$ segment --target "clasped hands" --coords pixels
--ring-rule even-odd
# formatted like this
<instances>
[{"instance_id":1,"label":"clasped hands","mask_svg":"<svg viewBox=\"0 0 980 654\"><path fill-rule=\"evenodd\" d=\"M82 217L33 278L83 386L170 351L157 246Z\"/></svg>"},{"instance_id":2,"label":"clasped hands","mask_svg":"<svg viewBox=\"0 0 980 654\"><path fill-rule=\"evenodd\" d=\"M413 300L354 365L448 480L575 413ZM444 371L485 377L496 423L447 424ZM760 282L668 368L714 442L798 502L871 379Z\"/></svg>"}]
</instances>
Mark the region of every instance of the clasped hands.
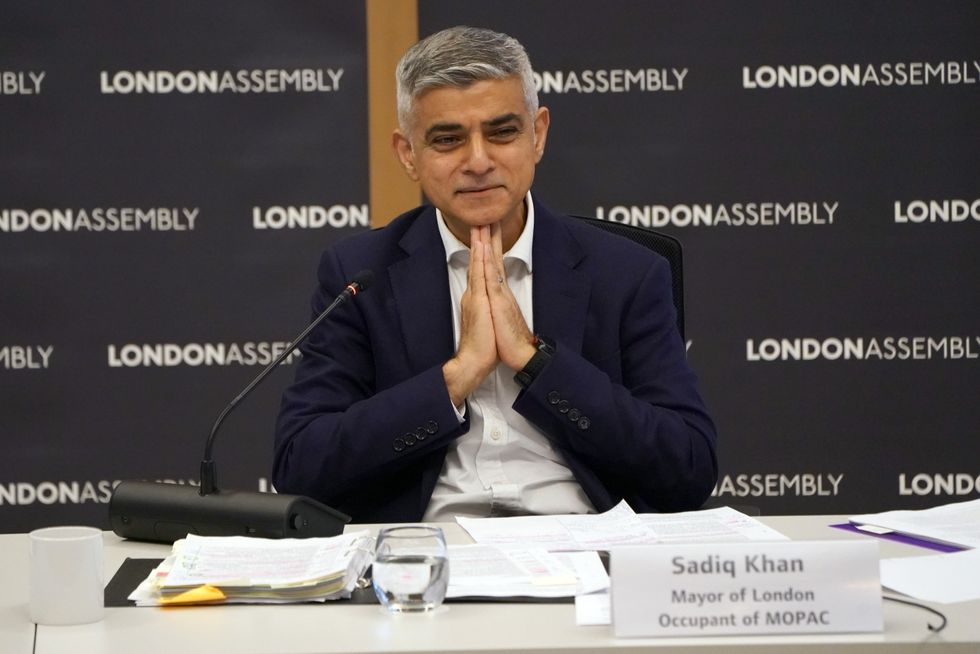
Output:
<instances>
[{"instance_id":1,"label":"clasped hands","mask_svg":"<svg viewBox=\"0 0 980 654\"><path fill-rule=\"evenodd\" d=\"M470 259L467 276L467 287L461 298L459 347L455 355L442 367L450 397L455 406L461 406L466 397L502 362L515 371L521 370L535 353L535 341L517 302L506 282L506 273L504 267L501 229L499 224L487 226L472 227L470 231Z\"/></svg>"}]
</instances>

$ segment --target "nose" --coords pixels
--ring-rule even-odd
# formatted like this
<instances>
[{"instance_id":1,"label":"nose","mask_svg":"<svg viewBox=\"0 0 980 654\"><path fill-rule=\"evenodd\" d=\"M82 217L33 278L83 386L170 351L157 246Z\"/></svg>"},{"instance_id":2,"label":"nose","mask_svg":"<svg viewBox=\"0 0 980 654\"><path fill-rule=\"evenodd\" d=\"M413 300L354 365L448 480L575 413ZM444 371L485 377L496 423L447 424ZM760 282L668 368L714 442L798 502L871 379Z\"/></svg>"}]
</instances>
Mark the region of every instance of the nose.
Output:
<instances>
[{"instance_id":1,"label":"nose","mask_svg":"<svg viewBox=\"0 0 980 654\"><path fill-rule=\"evenodd\" d=\"M471 138L468 143L464 165L464 171L472 175L481 176L493 170L494 164L486 141L480 134Z\"/></svg>"}]
</instances>

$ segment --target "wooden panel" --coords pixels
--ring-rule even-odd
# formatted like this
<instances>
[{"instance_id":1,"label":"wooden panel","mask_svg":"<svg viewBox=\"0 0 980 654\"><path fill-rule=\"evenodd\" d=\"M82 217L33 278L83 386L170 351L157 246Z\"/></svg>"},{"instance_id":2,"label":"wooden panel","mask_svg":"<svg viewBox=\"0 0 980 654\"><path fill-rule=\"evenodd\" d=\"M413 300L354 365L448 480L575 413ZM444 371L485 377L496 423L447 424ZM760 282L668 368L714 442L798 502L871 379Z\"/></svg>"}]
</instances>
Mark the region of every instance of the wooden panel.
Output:
<instances>
[{"instance_id":1,"label":"wooden panel","mask_svg":"<svg viewBox=\"0 0 980 654\"><path fill-rule=\"evenodd\" d=\"M369 197L372 226L382 226L401 213L418 205L421 199L419 186L407 177L394 155L391 145L391 135L397 124L395 84L394 72L399 58L418 38L417 0L366 0L367 25L368 100L369 122Z\"/></svg>"}]
</instances>

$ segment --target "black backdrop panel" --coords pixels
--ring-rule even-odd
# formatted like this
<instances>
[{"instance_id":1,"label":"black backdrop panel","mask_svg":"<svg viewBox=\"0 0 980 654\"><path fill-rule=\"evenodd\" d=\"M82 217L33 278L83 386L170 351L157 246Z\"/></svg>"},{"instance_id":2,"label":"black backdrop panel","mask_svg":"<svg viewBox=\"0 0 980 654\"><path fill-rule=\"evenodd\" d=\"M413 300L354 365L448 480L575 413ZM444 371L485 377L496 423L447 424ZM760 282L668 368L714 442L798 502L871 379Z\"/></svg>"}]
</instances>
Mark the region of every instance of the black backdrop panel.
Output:
<instances>
[{"instance_id":1,"label":"black backdrop panel","mask_svg":"<svg viewBox=\"0 0 980 654\"><path fill-rule=\"evenodd\" d=\"M420 34L455 24L483 25L514 34L528 47L552 116L551 138L534 190L554 208L649 226L678 236L685 243L689 352L719 426L722 476L716 496L774 513L854 512L927 505L980 496L977 391L980 386L980 263L980 127L975 119L980 93L979 10L974 3L589 2L565 0L477 3L420 0ZM104 525L107 490L122 477L194 481L204 439L217 412L304 323L318 252L341 237L367 227L365 28L362 2L206 2L202 3L7 2L0 23L0 432L0 532L73 522ZM222 487L265 488L278 396L293 372L288 364L228 420L216 448Z\"/></svg>"},{"instance_id":2,"label":"black backdrop panel","mask_svg":"<svg viewBox=\"0 0 980 654\"><path fill-rule=\"evenodd\" d=\"M0 398L0 430L5 448L0 467L0 532L60 523L106 524L105 501L113 480L139 478L195 482L205 438L217 413L306 322L319 252L333 241L368 227L364 8L360 2L252 0L162 3L5 2L0 28L0 121ZM215 448L220 486L258 490L269 475L273 425L281 391L294 367L286 364L227 421Z\"/></svg>"},{"instance_id":3,"label":"black backdrop panel","mask_svg":"<svg viewBox=\"0 0 980 654\"><path fill-rule=\"evenodd\" d=\"M977 396L980 385L980 152L980 50L980 9L975 3L857 2L676 2L554 0L482 3L421 0L420 35L458 24L490 27L516 36L527 48L539 78L541 103L553 112L548 147L534 186L539 198L557 209L657 228L680 238L685 246L688 351L719 427L721 475L717 498L757 506L765 513L852 513L900 507L913 508L980 496L980 417Z\"/></svg>"}]
</instances>

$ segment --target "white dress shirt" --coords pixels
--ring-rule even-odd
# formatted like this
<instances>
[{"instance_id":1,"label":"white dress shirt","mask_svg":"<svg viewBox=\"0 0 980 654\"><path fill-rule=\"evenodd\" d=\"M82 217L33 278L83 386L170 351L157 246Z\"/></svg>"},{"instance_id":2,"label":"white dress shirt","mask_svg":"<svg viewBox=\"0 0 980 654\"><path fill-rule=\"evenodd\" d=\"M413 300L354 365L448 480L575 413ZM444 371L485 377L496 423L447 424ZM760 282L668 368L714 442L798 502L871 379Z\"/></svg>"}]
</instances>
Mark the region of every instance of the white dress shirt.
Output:
<instances>
[{"instance_id":1,"label":"white dress shirt","mask_svg":"<svg viewBox=\"0 0 980 654\"><path fill-rule=\"evenodd\" d=\"M594 508L558 451L553 448L543 433L511 408L521 387L513 379L515 372L500 362L497 367L468 398L470 430L451 443L423 521L451 521L455 516L484 517L529 514L595 513ZM532 303L534 210L529 192L525 200L527 216L523 232L510 250L504 254L507 283L533 333ZM469 249L450 232L441 213L437 210L438 227L445 247L453 313L455 348L459 347L460 329L460 302L467 285Z\"/></svg>"}]
</instances>

